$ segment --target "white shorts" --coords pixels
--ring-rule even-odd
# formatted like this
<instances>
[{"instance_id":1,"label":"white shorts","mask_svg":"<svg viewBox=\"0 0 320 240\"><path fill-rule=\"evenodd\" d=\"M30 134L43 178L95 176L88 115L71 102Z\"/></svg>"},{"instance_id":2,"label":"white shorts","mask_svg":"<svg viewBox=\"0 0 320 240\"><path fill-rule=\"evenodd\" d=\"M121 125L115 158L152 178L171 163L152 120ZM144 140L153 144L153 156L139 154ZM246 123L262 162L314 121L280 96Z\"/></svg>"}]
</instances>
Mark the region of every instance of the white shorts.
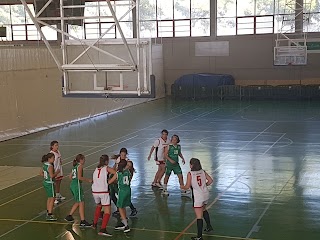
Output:
<instances>
[{"instance_id":1,"label":"white shorts","mask_svg":"<svg viewBox=\"0 0 320 240\"><path fill-rule=\"evenodd\" d=\"M193 206L195 208L201 208L206 205L208 204L208 200L199 201L198 199L198 201L194 201Z\"/></svg>"},{"instance_id":2,"label":"white shorts","mask_svg":"<svg viewBox=\"0 0 320 240\"><path fill-rule=\"evenodd\" d=\"M95 201L96 204L101 204L103 206L109 206L110 204L110 198L109 193L93 193L93 197Z\"/></svg>"}]
</instances>

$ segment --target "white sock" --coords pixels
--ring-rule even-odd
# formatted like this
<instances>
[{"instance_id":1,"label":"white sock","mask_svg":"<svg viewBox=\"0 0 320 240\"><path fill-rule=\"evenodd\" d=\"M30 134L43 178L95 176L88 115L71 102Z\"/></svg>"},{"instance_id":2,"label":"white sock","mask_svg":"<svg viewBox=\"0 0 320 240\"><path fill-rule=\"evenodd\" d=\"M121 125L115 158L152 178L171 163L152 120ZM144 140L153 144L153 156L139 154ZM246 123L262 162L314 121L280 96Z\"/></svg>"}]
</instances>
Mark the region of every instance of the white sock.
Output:
<instances>
[{"instance_id":1,"label":"white sock","mask_svg":"<svg viewBox=\"0 0 320 240\"><path fill-rule=\"evenodd\" d=\"M123 222L122 223L126 226L128 226L128 223L126 219L121 221Z\"/></svg>"},{"instance_id":2,"label":"white sock","mask_svg":"<svg viewBox=\"0 0 320 240\"><path fill-rule=\"evenodd\" d=\"M167 184L163 184L163 189L166 190L167 190Z\"/></svg>"}]
</instances>

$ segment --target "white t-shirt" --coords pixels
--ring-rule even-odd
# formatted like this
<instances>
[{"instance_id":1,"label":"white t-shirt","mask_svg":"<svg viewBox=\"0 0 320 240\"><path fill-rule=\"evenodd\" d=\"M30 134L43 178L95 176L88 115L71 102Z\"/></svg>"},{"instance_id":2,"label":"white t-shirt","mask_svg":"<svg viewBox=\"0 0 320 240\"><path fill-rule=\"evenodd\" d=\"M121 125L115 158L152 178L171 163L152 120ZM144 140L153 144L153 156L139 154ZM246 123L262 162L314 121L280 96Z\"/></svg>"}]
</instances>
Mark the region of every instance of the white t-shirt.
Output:
<instances>
[{"instance_id":1,"label":"white t-shirt","mask_svg":"<svg viewBox=\"0 0 320 240\"><path fill-rule=\"evenodd\" d=\"M156 140L155 141L153 145L153 147L158 148L157 152L155 154L155 161L164 161L165 157L164 159L164 148L170 144L170 140L168 139L165 141L164 139L160 138Z\"/></svg>"},{"instance_id":2,"label":"white t-shirt","mask_svg":"<svg viewBox=\"0 0 320 240\"><path fill-rule=\"evenodd\" d=\"M59 177L64 175L63 174L61 162L61 153L59 151L59 149L57 152L51 151L49 152L52 153L55 155L54 166L55 173L58 169L60 169L60 173L55 177Z\"/></svg>"},{"instance_id":3,"label":"white t-shirt","mask_svg":"<svg viewBox=\"0 0 320 240\"><path fill-rule=\"evenodd\" d=\"M206 183L206 178L204 170L199 170L201 171L192 171L188 172L191 174L191 185L193 193L194 201L197 202L203 202L208 200L209 198L209 192Z\"/></svg>"},{"instance_id":4,"label":"white t-shirt","mask_svg":"<svg viewBox=\"0 0 320 240\"><path fill-rule=\"evenodd\" d=\"M101 168L96 168L93 174L93 178L92 191L94 193L107 193L108 191L108 170L107 166L105 166Z\"/></svg>"}]
</instances>

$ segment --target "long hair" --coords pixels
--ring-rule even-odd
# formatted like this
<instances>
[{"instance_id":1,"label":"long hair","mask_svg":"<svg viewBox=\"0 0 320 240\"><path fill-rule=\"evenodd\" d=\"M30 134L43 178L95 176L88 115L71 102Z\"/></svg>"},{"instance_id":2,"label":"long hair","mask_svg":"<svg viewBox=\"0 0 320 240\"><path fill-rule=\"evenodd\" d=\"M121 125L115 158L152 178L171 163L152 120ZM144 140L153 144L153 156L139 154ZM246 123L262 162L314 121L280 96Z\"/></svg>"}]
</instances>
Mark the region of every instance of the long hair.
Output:
<instances>
[{"instance_id":1,"label":"long hair","mask_svg":"<svg viewBox=\"0 0 320 240\"><path fill-rule=\"evenodd\" d=\"M198 171L202 169L202 167L199 159L195 158L191 158L190 163L190 165L192 165L191 171Z\"/></svg>"},{"instance_id":2,"label":"long hair","mask_svg":"<svg viewBox=\"0 0 320 240\"><path fill-rule=\"evenodd\" d=\"M49 153L44 155L43 154L41 162L43 163L48 161L50 158L54 157L54 154L53 153Z\"/></svg>"},{"instance_id":3,"label":"long hair","mask_svg":"<svg viewBox=\"0 0 320 240\"><path fill-rule=\"evenodd\" d=\"M55 144L58 144L58 141L55 140L51 142L50 145L50 152L52 149Z\"/></svg>"},{"instance_id":4,"label":"long hair","mask_svg":"<svg viewBox=\"0 0 320 240\"><path fill-rule=\"evenodd\" d=\"M82 154L78 154L74 160L73 161L73 166L76 166L80 161L81 160L85 158L86 157Z\"/></svg>"},{"instance_id":5,"label":"long hair","mask_svg":"<svg viewBox=\"0 0 320 240\"><path fill-rule=\"evenodd\" d=\"M124 152L127 156L128 152L126 148L121 148L119 152L119 154L115 154L111 156L111 159L118 159L116 158L120 157L121 153Z\"/></svg>"},{"instance_id":6,"label":"long hair","mask_svg":"<svg viewBox=\"0 0 320 240\"><path fill-rule=\"evenodd\" d=\"M124 170L127 164L127 161L122 159L122 161L121 159L118 165L118 171L122 173Z\"/></svg>"},{"instance_id":7,"label":"long hair","mask_svg":"<svg viewBox=\"0 0 320 240\"><path fill-rule=\"evenodd\" d=\"M99 160L99 163L97 167L98 168L100 168L106 165L106 161L109 162L109 156L105 154L101 155L101 156Z\"/></svg>"},{"instance_id":8,"label":"long hair","mask_svg":"<svg viewBox=\"0 0 320 240\"><path fill-rule=\"evenodd\" d=\"M174 136L177 140L177 143L180 143L180 139L178 135L174 134L173 136L172 134L171 140Z\"/></svg>"}]
</instances>

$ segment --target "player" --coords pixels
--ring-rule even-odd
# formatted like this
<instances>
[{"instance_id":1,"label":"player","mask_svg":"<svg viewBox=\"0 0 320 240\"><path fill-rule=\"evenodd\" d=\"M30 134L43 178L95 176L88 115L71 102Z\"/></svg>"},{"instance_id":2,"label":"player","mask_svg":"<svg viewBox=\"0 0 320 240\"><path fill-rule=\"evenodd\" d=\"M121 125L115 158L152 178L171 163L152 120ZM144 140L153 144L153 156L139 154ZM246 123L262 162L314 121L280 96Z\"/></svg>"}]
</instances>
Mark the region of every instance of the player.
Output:
<instances>
[{"instance_id":1,"label":"player","mask_svg":"<svg viewBox=\"0 0 320 240\"><path fill-rule=\"evenodd\" d=\"M99 164L93 174L93 178L92 191L95 202L97 205L95 211L93 224L93 228L97 228L97 223L103 206L103 211L104 213L101 228L98 234L105 236L113 236L107 232L106 227L110 218L111 208L110 203L110 199L108 185L108 179L110 174L116 175L116 171L112 168L108 167L109 159L108 155L103 155L100 157Z\"/></svg>"},{"instance_id":2,"label":"player","mask_svg":"<svg viewBox=\"0 0 320 240\"><path fill-rule=\"evenodd\" d=\"M148 160L150 160L153 152L155 149L155 159L156 163L158 166L158 170L155 175L154 180L151 185L154 187L158 187L161 191L164 188L161 184L161 180L165 172L165 163L164 152L164 148L170 144L170 142L168 138L168 131L165 129L161 131L161 137L156 140L150 150L149 157L148 155Z\"/></svg>"},{"instance_id":3,"label":"player","mask_svg":"<svg viewBox=\"0 0 320 240\"><path fill-rule=\"evenodd\" d=\"M197 240L202 240L203 218L204 218L207 225L206 229L204 229L205 232L209 232L213 230L210 221L210 217L208 211L206 210L206 206L208 202L209 196L209 192L207 187L213 183L213 179L203 170L200 161L196 158L192 158L190 161L190 165L191 171L188 173L186 185L181 185L181 189L187 190L191 187L192 191L194 211L197 219L197 231L198 229L197 237L193 237L190 239Z\"/></svg>"},{"instance_id":4,"label":"player","mask_svg":"<svg viewBox=\"0 0 320 240\"><path fill-rule=\"evenodd\" d=\"M71 173L69 177L70 177L71 181L70 188L75 202L70 211L69 215L65 217L65 220L69 222L74 222L74 217L73 219L72 215L76 210L79 206L79 212L81 221L80 223L80 227L91 227L92 225L88 223L85 219L85 210L84 195L82 186L82 182L85 181L91 183L92 183L92 179L88 179L83 177L83 166L85 163L85 156L79 153L73 161L73 168Z\"/></svg>"},{"instance_id":5,"label":"player","mask_svg":"<svg viewBox=\"0 0 320 240\"><path fill-rule=\"evenodd\" d=\"M60 189L61 181L63 177L62 164L61 154L59 150L59 145L58 141L52 141L50 144L50 153L53 153L55 157L54 166L55 172L57 172L57 170L60 170L60 173L56 176L55 180L55 184L56 198L54 203L57 204L63 200L67 199L66 198L60 194Z\"/></svg>"},{"instance_id":6,"label":"player","mask_svg":"<svg viewBox=\"0 0 320 240\"><path fill-rule=\"evenodd\" d=\"M181 147L178 143L180 142L178 135L173 135L171 138L171 143L166 147L165 148L165 153L164 153L166 160L166 168L164 182L162 194L168 196L169 194L167 190L167 184L172 171L178 176L179 182L180 185L184 185L182 171L179 162L179 157L182 158L182 163L185 164L185 160L183 156L181 151ZM181 192L181 196L190 196L190 191L186 191L182 190Z\"/></svg>"},{"instance_id":7,"label":"player","mask_svg":"<svg viewBox=\"0 0 320 240\"><path fill-rule=\"evenodd\" d=\"M121 218L121 223L114 228L117 230L122 230L126 233L130 231L130 226L129 228L128 223L126 215L126 207L131 205L131 190L130 186L132 177L131 173L129 169L127 166L129 162L123 159L121 159L118 164L118 169L117 174L114 175L112 179L109 180L109 184L110 184L117 180L118 182L118 190L119 188L117 206L119 210Z\"/></svg>"},{"instance_id":8,"label":"player","mask_svg":"<svg viewBox=\"0 0 320 240\"><path fill-rule=\"evenodd\" d=\"M43 155L42 160L43 165L39 175L43 176L43 185L48 197L47 202L47 215L46 220L49 221L56 221L57 219L53 214L53 210L55 197L54 182L55 177L59 174L59 170L58 169L56 173L54 170L53 163L55 159L55 157L53 153L49 153L45 155Z\"/></svg>"}]
</instances>

